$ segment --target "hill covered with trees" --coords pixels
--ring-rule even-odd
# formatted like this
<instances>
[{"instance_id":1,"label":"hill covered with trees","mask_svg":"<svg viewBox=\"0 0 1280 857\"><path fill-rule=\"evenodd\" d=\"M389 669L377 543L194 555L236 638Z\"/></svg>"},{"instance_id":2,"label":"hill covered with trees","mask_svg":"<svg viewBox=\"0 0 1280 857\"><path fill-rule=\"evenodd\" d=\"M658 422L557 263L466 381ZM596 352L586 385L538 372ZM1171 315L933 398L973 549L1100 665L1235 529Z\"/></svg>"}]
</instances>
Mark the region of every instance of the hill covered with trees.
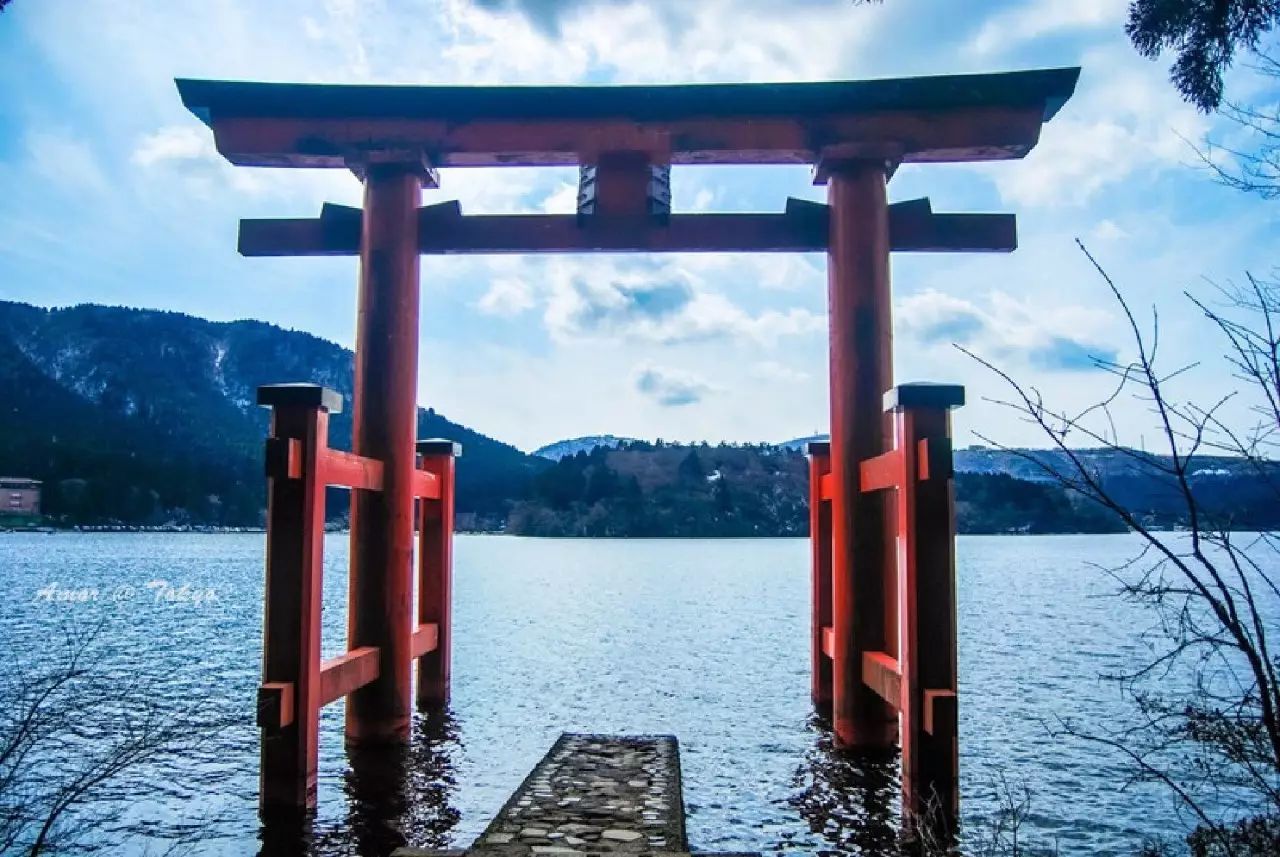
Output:
<instances>
[{"instance_id":1,"label":"hill covered with trees","mask_svg":"<svg viewBox=\"0 0 1280 857\"><path fill-rule=\"evenodd\" d=\"M252 526L262 523L266 493L261 459L269 412L255 404L256 387L270 383L308 381L334 388L351 404L353 356L349 350L313 336L254 321L216 323L176 313L87 305L52 310L0 301L0 468L0 475L35 478L44 481L44 512L56 522ZM458 509L493 527L501 526L512 498L522 496L530 478L547 463L425 409L418 414L418 436L450 438L463 444L464 454L458 465ZM351 426L349 407L331 420L331 444L349 449ZM343 492L333 491L330 516L341 519L347 506Z\"/></svg>"},{"instance_id":2,"label":"hill covered with trees","mask_svg":"<svg viewBox=\"0 0 1280 857\"><path fill-rule=\"evenodd\" d=\"M314 336L254 321L216 323L175 313L86 305L54 310L0 301L0 475L43 480L45 512L52 524L255 526L263 522L266 493L261 460L269 413L254 403L257 386L284 381L308 381L328 386L352 399L352 352ZM546 455L529 455L424 408L418 415L418 436L450 438L463 444L456 501L462 528L548 536L799 536L807 533L807 463L800 444L677 445L604 436L574 439L545 448ZM1050 451L957 450L957 515L961 532L1109 532L1115 521L1077 500L1049 479L1045 468L1063 465ZM1273 479L1261 479L1239 459L1205 458L1191 478L1207 505L1231 509L1241 528L1280 528ZM1099 450L1083 456L1113 493L1154 527L1180 526L1185 516L1176 493L1153 479L1139 452ZM349 449L351 418L345 411L331 421L331 443ZM345 492L330 492L330 519L340 524L348 511Z\"/></svg>"},{"instance_id":3,"label":"hill covered with trees","mask_svg":"<svg viewBox=\"0 0 1280 857\"><path fill-rule=\"evenodd\" d=\"M508 532L539 536L802 536L808 533L808 462L804 455L792 447L768 445L679 445L630 442L614 448L603 445L565 457L533 479L530 498L515 504L508 522ZM1010 533L1118 532L1124 528L1100 510L1077 501L1056 485L1017 479L1002 473L964 473L957 475L957 521L961 533Z\"/></svg>"}]
</instances>

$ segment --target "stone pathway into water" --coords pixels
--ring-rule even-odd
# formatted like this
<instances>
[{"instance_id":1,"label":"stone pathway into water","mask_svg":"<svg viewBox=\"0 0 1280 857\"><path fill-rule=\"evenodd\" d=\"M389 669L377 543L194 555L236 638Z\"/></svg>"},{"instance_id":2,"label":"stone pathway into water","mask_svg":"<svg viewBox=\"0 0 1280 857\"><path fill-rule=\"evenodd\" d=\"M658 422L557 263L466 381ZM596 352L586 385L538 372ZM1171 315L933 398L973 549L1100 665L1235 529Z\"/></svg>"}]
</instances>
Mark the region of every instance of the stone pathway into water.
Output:
<instances>
[{"instance_id":1,"label":"stone pathway into water","mask_svg":"<svg viewBox=\"0 0 1280 857\"><path fill-rule=\"evenodd\" d=\"M688 852L677 741L671 736L619 737L565 733L522 783L481 836L465 853L504 855L641 854ZM400 849L393 857L441 854L437 852Z\"/></svg>"}]
</instances>

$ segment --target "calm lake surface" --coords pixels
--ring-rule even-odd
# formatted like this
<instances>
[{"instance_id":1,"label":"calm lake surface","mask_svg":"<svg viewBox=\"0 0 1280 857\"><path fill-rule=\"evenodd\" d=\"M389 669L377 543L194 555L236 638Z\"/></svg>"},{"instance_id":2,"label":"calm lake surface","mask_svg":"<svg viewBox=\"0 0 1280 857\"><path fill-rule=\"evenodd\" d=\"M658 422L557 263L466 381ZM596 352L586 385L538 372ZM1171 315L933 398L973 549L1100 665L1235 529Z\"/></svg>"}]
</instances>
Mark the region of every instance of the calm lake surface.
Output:
<instances>
[{"instance_id":1,"label":"calm lake surface","mask_svg":"<svg viewBox=\"0 0 1280 857\"><path fill-rule=\"evenodd\" d=\"M374 780L352 774L341 740L342 705L326 708L322 725L320 795L312 850L326 854L384 854L398 845L467 846L561 732L674 733L680 740L690 840L697 849L846 854L892 842L897 810L893 760L854 762L835 755L809 704L809 548L806 540L547 540L464 535L456 540L454 699L447 715L421 719L407 755L380 763ZM163 707L223 724L192 746L147 768L144 779L153 788L142 801L124 794L99 842L128 842L112 854L157 853L174 835L197 838L180 853L252 855L262 846L256 808L258 735L252 719L261 652L263 535L146 534L0 535L0 561L8 596L0 610L0 644L30 664L58 648L65 628L97 629L95 646L104 668L142 678ZM1125 768L1097 749L1051 733L1060 718L1104 726L1126 716L1127 704L1104 674L1125 670L1144 656L1135 634L1149 621L1111 594L1115 583L1089 564L1115 565L1138 547L1130 536L961 537L959 539L961 751L966 819L974 821L993 809L998 778L1033 792L1034 825L1058 838L1063 854L1131 854L1145 834L1178 832L1184 824L1163 792L1125 784ZM325 655L344 649L347 538L326 538Z\"/></svg>"}]
</instances>

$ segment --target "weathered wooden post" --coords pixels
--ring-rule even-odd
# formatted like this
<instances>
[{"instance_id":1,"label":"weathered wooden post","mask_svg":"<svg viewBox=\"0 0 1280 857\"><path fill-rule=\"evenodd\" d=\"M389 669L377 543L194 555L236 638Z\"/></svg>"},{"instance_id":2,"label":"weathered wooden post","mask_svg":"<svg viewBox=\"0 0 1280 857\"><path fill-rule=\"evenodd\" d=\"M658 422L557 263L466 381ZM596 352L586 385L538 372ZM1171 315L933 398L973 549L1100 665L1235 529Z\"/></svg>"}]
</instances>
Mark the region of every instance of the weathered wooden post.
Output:
<instances>
[{"instance_id":1,"label":"weathered wooden post","mask_svg":"<svg viewBox=\"0 0 1280 857\"><path fill-rule=\"evenodd\" d=\"M455 460L462 453L461 445L446 439L418 440L417 451L422 460L421 468L438 479L440 502L432 503L424 499L420 504L419 545L418 628L435 625L435 647L419 655L418 668L417 699L420 706L436 706L447 702L450 693L451 637L452 551L454 524Z\"/></svg>"},{"instance_id":2,"label":"weathered wooden post","mask_svg":"<svg viewBox=\"0 0 1280 857\"><path fill-rule=\"evenodd\" d=\"M383 462L384 474L381 492L353 492L351 522L351 559L349 648L376 647L381 651L378 678L349 696L346 712L347 738L357 741L405 740L408 736L412 706L411 690L413 647L412 570L419 301L418 211L423 184L434 185L434 175L422 160L403 155L355 164L366 180L360 243L360 268L353 413L353 452Z\"/></svg>"},{"instance_id":3,"label":"weathered wooden post","mask_svg":"<svg viewBox=\"0 0 1280 857\"><path fill-rule=\"evenodd\" d=\"M953 466L949 410L964 404L964 387L938 384L910 384L897 387L885 396L885 407L894 417L898 472L894 503L897 535L898 600L901 609L899 666L901 673L902 767L904 806L909 821L930 824L938 832L954 833L959 810L957 705L957 656Z\"/></svg>"},{"instance_id":4,"label":"weathered wooden post","mask_svg":"<svg viewBox=\"0 0 1280 857\"><path fill-rule=\"evenodd\" d=\"M271 428L266 450L268 496L263 665L263 683L259 690L257 722L262 729L260 780L260 811L264 814L312 808L316 801L319 708L321 704L320 627L325 490L319 461L327 443L329 413L341 413L342 399L336 392L310 384L285 384L258 388L257 403L272 408Z\"/></svg>"},{"instance_id":5,"label":"weathered wooden post","mask_svg":"<svg viewBox=\"0 0 1280 857\"><path fill-rule=\"evenodd\" d=\"M892 354L889 268L890 246L886 189L887 169L884 161L854 160L821 163L818 170L829 179L829 279L831 453L833 726L837 747L889 747L894 741L897 721L891 708L863 682L861 666L865 652L893 649L885 630L887 560L883 499L860 492L859 462L882 452L885 440L882 397L892 385Z\"/></svg>"},{"instance_id":6,"label":"weathered wooden post","mask_svg":"<svg viewBox=\"0 0 1280 857\"><path fill-rule=\"evenodd\" d=\"M812 626L812 701L821 711L828 711L832 701L832 665L827 638L832 621L832 558L831 505L823 490L831 471L830 444L826 442L811 442L807 449L810 461L809 478L809 513L811 556Z\"/></svg>"}]
</instances>

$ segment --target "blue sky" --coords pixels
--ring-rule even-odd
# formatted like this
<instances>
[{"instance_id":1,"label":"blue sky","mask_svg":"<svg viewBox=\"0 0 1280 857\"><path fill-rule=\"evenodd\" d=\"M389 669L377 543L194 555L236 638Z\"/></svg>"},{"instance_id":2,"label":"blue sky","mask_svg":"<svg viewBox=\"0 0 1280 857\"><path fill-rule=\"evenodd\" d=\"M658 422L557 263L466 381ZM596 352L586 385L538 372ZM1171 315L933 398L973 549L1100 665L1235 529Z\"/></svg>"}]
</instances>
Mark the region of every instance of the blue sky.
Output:
<instances>
[{"instance_id":1,"label":"blue sky","mask_svg":"<svg viewBox=\"0 0 1280 857\"><path fill-rule=\"evenodd\" d=\"M1123 34L1125 0L974 2L899 0L864 7L842 0L559 0L222 0L198 3L16 0L0 24L0 297L51 306L91 302L169 309L221 320L257 318L352 345L357 264L351 259L242 259L234 252L239 217L313 216L324 200L358 205L360 185L345 171L235 170L216 157L208 131L179 104L174 76L325 82L454 83L684 82L846 79L1082 65L1078 94L1045 130L1040 147L1021 163L904 166L890 184L891 199L931 196L936 211L1016 211L1022 248L1010 256L897 255L893 265L898 379L964 382L972 403L955 418L961 444L976 430L1007 442L1044 445L1036 433L982 399L1005 394L998 380L953 347L958 342L995 361L1066 408L1092 401L1105 383L1088 358L1130 353L1128 340L1105 287L1073 243L1083 238L1139 308L1160 307L1164 360L1205 364L1182 380L1187 396L1211 397L1225 389L1218 347L1181 294L1272 271L1277 206L1221 187L1198 169L1187 141L1232 132L1183 104L1166 80L1166 65L1137 58ZM419 400L459 421L527 449L562 437L599 433L682 439L779 440L823 430L827 420L825 274L822 256L695 256L424 258ZM678 168L673 181L676 210L779 211L788 195L821 199L805 168ZM576 176L573 170L446 170L425 203L458 197L468 213L572 210ZM1132 444L1154 439L1148 416L1136 403L1118 410L1118 430ZM1229 79L1232 96L1273 103L1269 82L1241 69Z\"/></svg>"}]
</instances>

